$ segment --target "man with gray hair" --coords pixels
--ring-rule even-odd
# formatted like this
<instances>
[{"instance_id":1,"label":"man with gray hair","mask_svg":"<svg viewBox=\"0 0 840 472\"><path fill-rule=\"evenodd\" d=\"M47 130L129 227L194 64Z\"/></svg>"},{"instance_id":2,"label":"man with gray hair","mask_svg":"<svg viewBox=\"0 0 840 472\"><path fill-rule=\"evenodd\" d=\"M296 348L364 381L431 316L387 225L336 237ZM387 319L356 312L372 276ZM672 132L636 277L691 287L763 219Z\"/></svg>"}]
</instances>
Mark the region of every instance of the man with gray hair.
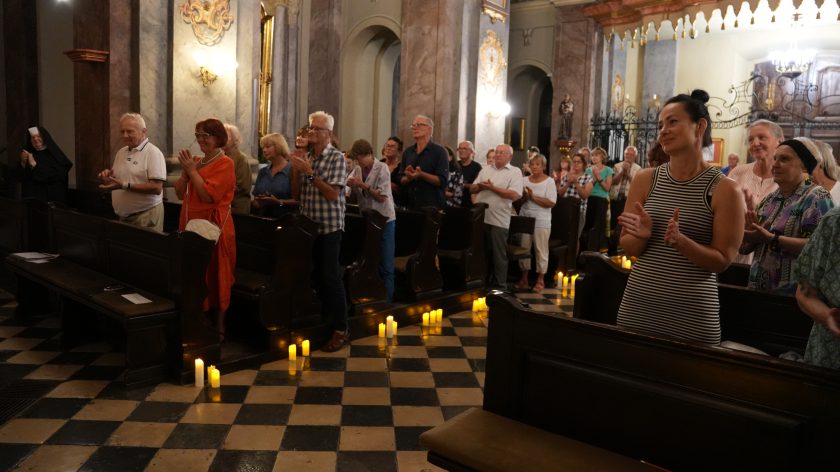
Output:
<instances>
[{"instance_id":1,"label":"man with gray hair","mask_svg":"<svg viewBox=\"0 0 840 472\"><path fill-rule=\"evenodd\" d=\"M469 194L471 186L482 169L482 165L474 160L475 152L474 146L472 142L467 140L458 144L457 152L464 182L464 190ZM472 200L469 196L463 199L462 206L466 208L472 207Z\"/></svg>"},{"instance_id":2,"label":"man with gray hair","mask_svg":"<svg viewBox=\"0 0 840 472\"><path fill-rule=\"evenodd\" d=\"M523 177L521 171L510 164L513 150L511 146L504 144L500 144L495 149L495 157L493 165L484 166L469 191L476 196L476 203L486 203L488 207L485 213L484 221L486 230L485 237L489 250L493 268L492 276L489 285L493 288L506 289L508 268L507 245L513 202L521 198L523 190Z\"/></svg>"},{"instance_id":3,"label":"man with gray hair","mask_svg":"<svg viewBox=\"0 0 840 472\"><path fill-rule=\"evenodd\" d=\"M343 154L331 144L331 136L334 124L334 116L322 111L317 111L309 115L308 138L311 150L307 156L302 149L295 149L291 159L296 178L292 183L293 197L300 201L302 214L319 224L318 233L313 246L313 274L317 293L322 303L322 314L331 324L333 331L330 340L320 349L326 352L338 352L349 340L348 317L345 292L339 260L345 215L345 186L347 179L346 163Z\"/></svg>"},{"instance_id":4,"label":"man with gray hair","mask_svg":"<svg viewBox=\"0 0 840 472\"><path fill-rule=\"evenodd\" d=\"M166 163L162 152L147 139L145 119L138 113L126 113L120 119L120 130L125 146L117 152L111 167L100 172L97 176L101 182L99 188L111 191L112 206L121 221L138 226L149 228L163 232L163 184L166 180Z\"/></svg>"},{"instance_id":5,"label":"man with gray hair","mask_svg":"<svg viewBox=\"0 0 840 472\"><path fill-rule=\"evenodd\" d=\"M444 191L448 183L449 173L448 153L444 147L431 141L434 125L433 121L425 115L417 115L411 125L412 134L415 140L415 144L405 149L399 169L401 189L401 193L405 206L416 209L429 206L440 208L445 208L445 201Z\"/></svg>"}]
</instances>

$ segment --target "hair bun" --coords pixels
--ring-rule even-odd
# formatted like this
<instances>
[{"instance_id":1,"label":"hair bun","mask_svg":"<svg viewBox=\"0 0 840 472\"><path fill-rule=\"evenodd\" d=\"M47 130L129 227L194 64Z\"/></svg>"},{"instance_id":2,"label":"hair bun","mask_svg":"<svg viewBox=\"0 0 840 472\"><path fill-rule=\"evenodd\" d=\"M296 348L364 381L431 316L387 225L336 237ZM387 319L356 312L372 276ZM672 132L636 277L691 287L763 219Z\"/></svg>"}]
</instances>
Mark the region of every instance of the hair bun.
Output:
<instances>
[{"instance_id":1,"label":"hair bun","mask_svg":"<svg viewBox=\"0 0 840 472\"><path fill-rule=\"evenodd\" d=\"M694 89L691 94L691 98L695 99L703 103L704 104L708 102L710 97L709 98L709 94L705 91L701 89Z\"/></svg>"}]
</instances>

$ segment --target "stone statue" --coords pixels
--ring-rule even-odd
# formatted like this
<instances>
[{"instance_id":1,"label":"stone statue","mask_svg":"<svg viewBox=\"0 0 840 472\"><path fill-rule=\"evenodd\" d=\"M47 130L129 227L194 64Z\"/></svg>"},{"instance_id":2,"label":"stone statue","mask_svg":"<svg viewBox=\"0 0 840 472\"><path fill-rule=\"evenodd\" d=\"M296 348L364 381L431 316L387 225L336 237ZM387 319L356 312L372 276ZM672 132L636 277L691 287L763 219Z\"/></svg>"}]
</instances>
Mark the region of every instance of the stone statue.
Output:
<instances>
[{"instance_id":1,"label":"stone statue","mask_svg":"<svg viewBox=\"0 0 840 472\"><path fill-rule=\"evenodd\" d=\"M623 80L620 74L616 74L614 82L612 89L612 110L615 112L619 112L623 109L624 101L624 91Z\"/></svg>"},{"instance_id":2,"label":"stone statue","mask_svg":"<svg viewBox=\"0 0 840 472\"><path fill-rule=\"evenodd\" d=\"M574 105L569 94L565 94L564 98L561 102L559 108L560 115L559 128L559 137L562 139L571 139L572 131L572 121L574 110Z\"/></svg>"}]
</instances>

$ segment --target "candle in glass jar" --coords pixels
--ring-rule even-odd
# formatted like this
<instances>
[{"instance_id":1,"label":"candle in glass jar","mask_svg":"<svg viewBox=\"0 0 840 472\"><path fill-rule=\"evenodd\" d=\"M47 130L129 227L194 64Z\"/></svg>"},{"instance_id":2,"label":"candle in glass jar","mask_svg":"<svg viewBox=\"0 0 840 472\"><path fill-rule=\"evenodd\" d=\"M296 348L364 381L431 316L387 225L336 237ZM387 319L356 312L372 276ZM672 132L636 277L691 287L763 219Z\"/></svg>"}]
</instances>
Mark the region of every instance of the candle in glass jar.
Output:
<instances>
[{"instance_id":1,"label":"candle in glass jar","mask_svg":"<svg viewBox=\"0 0 840 472\"><path fill-rule=\"evenodd\" d=\"M307 358L310 354L310 341L305 339L302 343L302 355Z\"/></svg>"},{"instance_id":2,"label":"candle in glass jar","mask_svg":"<svg viewBox=\"0 0 840 472\"><path fill-rule=\"evenodd\" d=\"M195 387L204 387L205 383L204 374L204 363L202 359L198 358L195 361Z\"/></svg>"}]
</instances>

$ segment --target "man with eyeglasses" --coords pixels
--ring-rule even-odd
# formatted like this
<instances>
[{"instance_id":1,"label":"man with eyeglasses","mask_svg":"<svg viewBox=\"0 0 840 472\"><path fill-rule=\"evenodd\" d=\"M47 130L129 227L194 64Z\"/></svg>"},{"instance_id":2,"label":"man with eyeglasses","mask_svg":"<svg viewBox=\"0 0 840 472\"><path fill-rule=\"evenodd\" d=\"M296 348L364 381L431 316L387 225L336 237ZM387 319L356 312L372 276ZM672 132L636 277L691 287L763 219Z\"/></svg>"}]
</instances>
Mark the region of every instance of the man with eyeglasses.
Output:
<instances>
[{"instance_id":1,"label":"man with eyeglasses","mask_svg":"<svg viewBox=\"0 0 840 472\"><path fill-rule=\"evenodd\" d=\"M495 148L495 156L493 164L483 167L470 191L476 195L476 203L486 203L488 207L485 213L484 221L486 230L485 236L489 250L493 268L490 286L495 288L506 289L508 268L507 243L513 202L521 198L523 190L523 177L521 171L510 164L513 151L511 145L501 144Z\"/></svg>"},{"instance_id":2,"label":"man with eyeglasses","mask_svg":"<svg viewBox=\"0 0 840 472\"><path fill-rule=\"evenodd\" d=\"M474 161L475 152L473 143L470 141L464 141L458 144L457 151L464 181L464 188L466 192L470 192L471 185L475 180L482 168L481 164ZM471 198L464 198L462 203L462 207L469 208L473 206Z\"/></svg>"},{"instance_id":3,"label":"man with eyeglasses","mask_svg":"<svg viewBox=\"0 0 840 472\"><path fill-rule=\"evenodd\" d=\"M294 169L299 177L293 184L293 196L301 202L301 213L320 225L313 247L314 277L317 292L322 304L322 315L330 320L333 330L331 338L320 350L327 352L335 352L342 348L349 340L345 294L339 257L345 214L345 196L344 189L347 178L346 164L342 153L331 144L331 134L335 119L327 112L317 111L309 115L308 139L312 149L307 156L302 150L295 150L291 158Z\"/></svg>"},{"instance_id":4,"label":"man with eyeglasses","mask_svg":"<svg viewBox=\"0 0 840 472\"><path fill-rule=\"evenodd\" d=\"M430 206L440 208L445 208L445 200L444 191L447 185L449 173L448 154L444 147L431 141L434 124L429 117L422 115L416 115L411 126L412 134L416 142L404 151L400 169L401 194L405 205L410 208L417 209Z\"/></svg>"},{"instance_id":5,"label":"man with eyeglasses","mask_svg":"<svg viewBox=\"0 0 840 472\"><path fill-rule=\"evenodd\" d=\"M120 119L120 131L125 145L116 154L111 167L100 172L97 176L101 182L99 188L111 191L112 206L120 221L141 227L145 227L162 232L164 215L163 204L163 184L166 180L166 163L162 152L146 138L146 125L142 115L135 113L126 113Z\"/></svg>"}]
</instances>

